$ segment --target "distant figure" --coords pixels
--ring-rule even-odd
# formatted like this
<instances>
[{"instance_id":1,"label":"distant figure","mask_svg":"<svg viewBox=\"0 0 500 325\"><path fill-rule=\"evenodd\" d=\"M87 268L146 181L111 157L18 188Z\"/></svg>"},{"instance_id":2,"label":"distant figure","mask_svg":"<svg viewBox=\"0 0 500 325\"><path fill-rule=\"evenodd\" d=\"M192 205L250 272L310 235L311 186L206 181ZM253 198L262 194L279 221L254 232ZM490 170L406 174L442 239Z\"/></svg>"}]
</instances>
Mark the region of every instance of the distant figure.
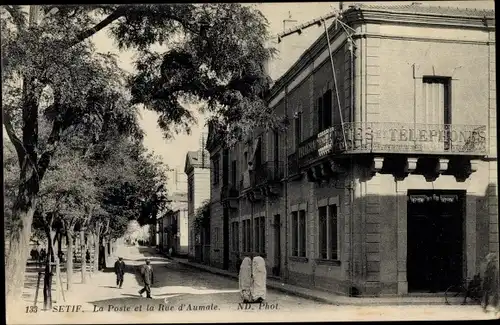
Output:
<instances>
[{"instance_id":1,"label":"distant figure","mask_svg":"<svg viewBox=\"0 0 500 325\"><path fill-rule=\"evenodd\" d=\"M143 265L140 270L143 282L144 282L144 287L138 293L142 296L143 293L146 292L148 298L152 299L151 294L151 285L153 284L154 280L154 275L152 266L150 265L150 261L148 258L146 261L146 265Z\"/></svg>"},{"instance_id":2,"label":"distant figure","mask_svg":"<svg viewBox=\"0 0 500 325\"><path fill-rule=\"evenodd\" d=\"M46 251L45 248L42 248L40 251L40 256L39 256L41 263L44 263L47 257Z\"/></svg>"},{"instance_id":3,"label":"distant figure","mask_svg":"<svg viewBox=\"0 0 500 325\"><path fill-rule=\"evenodd\" d=\"M250 257L245 257L242 262L240 267L239 276L239 288L242 300L246 303L252 301L251 293L252 281L252 261Z\"/></svg>"},{"instance_id":4,"label":"distant figure","mask_svg":"<svg viewBox=\"0 0 500 325\"><path fill-rule=\"evenodd\" d=\"M125 268L125 264L122 257L118 257L120 258L115 262L114 269L116 276L116 285L121 289L123 284Z\"/></svg>"},{"instance_id":5,"label":"distant figure","mask_svg":"<svg viewBox=\"0 0 500 325\"><path fill-rule=\"evenodd\" d=\"M31 259L36 262L37 262L38 265L39 259L39 252L37 248L33 248L30 253Z\"/></svg>"},{"instance_id":6,"label":"distant figure","mask_svg":"<svg viewBox=\"0 0 500 325\"><path fill-rule=\"evenodd\" d=\"M267 273L265 264L265 260L260 256L253 257L252 266L252 284L251 291L252 301L257 302L261 302L266 299L266 283Z\"/></svg>"},{"instance_id":7,"label":"distant figure","mask_svg":"<svg viewBox=\"0 0 500 325\"><path fill-rule=\"evenodd\" d=\"M173 250L171 246L168 251L169 258L170 257L172 257Z\"/></svg>"},{"instance_id":8,"label":"distant figure","mask_svg":"<svg viewBox=\"0 0 500 325\"><path fill-rule=\"evenodd\" d=\"M499 282L498 284L499 271L497 268L497 257L495 253L489 253L486 257L482 267L482 293L483 291L482 304L483 310L486 312L489 306L493 307L498 313L499 305Z\"/></svg>"},{"instance_id":9,"label":"distant figure","mask_svg":"<svg viewBox=\"0 0 500 325\"><path fill-rule=\"evenodd\" d=\"M86 250L86 256L85 254L86 263L90 263L90 256L91 258L89 250Z\"/></svg>"},{"instance_id":10,"label":"distant figure","mask_svg":"<svg viewBox=\"0 0 500 325\"><path fill-rule=\"evenodd\" d=\"M60 251L59 253L58 251L58 256L60 263L64 263L65 261L65 256L64 252Z\"/></svg>"},{"instance_id":11,"label":"distant figure","mask_svg":"<svg viewBox=\"0 0 500 325\"><path fill-rule=\"evenodd\" d=\"M105 269L106 267L105 246L101 245L99 247L99 254L98 258L99 258L98 262L98 266L99 270Z\"/></svg>"}]
</instances>

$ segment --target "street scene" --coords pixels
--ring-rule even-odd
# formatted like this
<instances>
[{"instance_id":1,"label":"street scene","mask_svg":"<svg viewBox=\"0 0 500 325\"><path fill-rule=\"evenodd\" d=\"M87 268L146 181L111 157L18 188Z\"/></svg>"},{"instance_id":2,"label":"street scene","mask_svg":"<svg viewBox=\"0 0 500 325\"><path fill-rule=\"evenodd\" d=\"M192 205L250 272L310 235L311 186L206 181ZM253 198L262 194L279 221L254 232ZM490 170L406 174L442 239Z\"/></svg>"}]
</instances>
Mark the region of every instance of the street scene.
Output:
<instances>
[{"instance_id":1,"label":"street scene","mask_svg":"<svg viewBox=\"0 0 500 325\"><path fill-rule=\"evenodd\" d=\"M88 285L76 284L75 295L63 305L79 305L87 313L92 313L92 321L108 320L114 322L133 322L139 320L150 322L172 322L192 319L213 322L244 317L246 321L268 320L273 321L288 321L288 315L292 315L296 321L316 320L322 321L362 320L369 316L371 320L394 320L403 317L408 320L485 319L492 319L492 315L482 312L477 305L457 306L448 306L441 302L437 304L386 306L360 306L332 304L299 297L293 294L271 289L267 293L267 298L264 304L252 304L247 307L238 307L241 301L237 280L195 269L183 263L185 259L171 259L158 254L154 248L148 247L123 245L117 249L117 256L122 257L126 265L126 269L123 286L120 290L116 284L116 277L111 266L117 258L109 258L109 267L95 275ZM143 285L137 268L145 263L146 258L150 260L157 279L151 287L152 300L140 296L138 291ZM19 321L39 321L55 322L67 320L81 322L75 316L71 317L66 313L57 313L50 311L41 311L36 315L24 315ZM182 304L196 308L208 308L216 305L218 310L213 310L201 318L197 316L180 312L176 309ZM33 289L24 289L24 299L27 306L33 301ZM139 308L143 311L141 317L118 309L124 307L134 310ZM163 309L158 308L153 312L146 312L147 305L164 306ZM107 310L103 314L93 312L100 308ZM174 306L175 310L168 312L168 306Z\"/></svg>"},{"instance_id":2,"label":"street scene","mask_svg":"<svg viewBox=\"0 0 500 325\"><path fill-rule=\"evenodd\" d=\"M340 2L307 3L191 3L55 5L1 5L2 81L6 324L223 322L280 321L462 320L500 319L495 10L494 1Z\"/></svg>"}]
</instances>

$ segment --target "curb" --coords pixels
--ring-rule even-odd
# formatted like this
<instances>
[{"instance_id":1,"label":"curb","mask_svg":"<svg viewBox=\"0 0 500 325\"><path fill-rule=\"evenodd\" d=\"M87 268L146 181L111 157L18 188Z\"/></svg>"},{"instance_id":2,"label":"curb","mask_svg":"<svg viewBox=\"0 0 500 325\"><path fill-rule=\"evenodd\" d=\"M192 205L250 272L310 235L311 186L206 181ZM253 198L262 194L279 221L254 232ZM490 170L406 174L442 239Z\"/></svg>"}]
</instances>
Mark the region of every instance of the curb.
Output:
<instances>
[{"instance_id":1,"label":"curb","mask_svg":"<svg viewBox=\"0 0 500 325\"><path fill-rule=\"evenodd\" d=\"M327 304L339 306L365 306L369 305L386 306L422 305L446 305L443 296L442 302L438 301L418 301L413 300L403 301L400 299L395 298L394 301L388 301L383 298L359 298L341 297L351 301L334 301L336 300L315 296L317 295L295 291L291 289L283 287L276 283L268 282L267 285L269 288L295 296ZM180 264L214 274L237 280L238 276L225 271L213 270L201 265L199 265L176 259L174 260ZM358 300L356 302L352 299Z\"/></svg>"}]
</instances>

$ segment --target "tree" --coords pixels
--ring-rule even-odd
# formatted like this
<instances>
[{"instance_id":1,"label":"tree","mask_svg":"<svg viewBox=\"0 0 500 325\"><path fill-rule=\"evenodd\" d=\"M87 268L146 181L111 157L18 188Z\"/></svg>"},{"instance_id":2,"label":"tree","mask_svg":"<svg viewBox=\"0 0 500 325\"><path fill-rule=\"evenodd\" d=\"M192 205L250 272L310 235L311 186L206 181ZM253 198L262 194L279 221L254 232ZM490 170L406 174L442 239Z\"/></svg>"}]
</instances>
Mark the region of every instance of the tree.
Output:
<instances>
[{"instance_id":1,"label":"tree","mask_svg":"<svg viewBox=\"0 0 500 325\"><path fill-rule=\"evenodd\" d=\"M90 169L81 158L78 152L63 145L55 154L47 170L47 174L42 182L35 215L34 226L39 225L45 231L48 241L47 251L50 258L46 262L44 282L44 300L46 308L51 308L51 284L52 272L50 263L55 255L53 246L57 238L59 247L64 234L66 236L68 245L66 262L67 266L67 289L71 290L73 270L73 244L75 227L78 222L84 222L96 203L97 195L97 190L94 185L92 174Z\"/></svg>"},{"instance_id":2,"label":"tree","mask_svg":"<svg viewBox=\"0 0 500 325\"><path fill-rule=\"evenodd\" d=\"M139 75L129 81L134 93L134 103L141 103L161 113L159 123L167 135L179 128L189 131L189 125L194 122L191 114L178 103L179 99L208 100L207 109L213 112L226 131L231 123L254 123L247 118L267 113L262 100L269 83L263 72L263 64L273 51L264 47L266 36L266 23L262 15L249 7L236 4L163 4L159 5L143 5L41 6L41 19L37 22L33 14L28 21L20 6L5 6L1 8L2 54L2 76L4 123L8 136L16 150L20 171L16 198L12 208L12 228L9 234L10 247L6 257L7 302L15 304L19 299L24 276L24 266L28 257L28 243L41 182L64 132L73 125L84 124L102 128L101 102L111 105L120 105L120 95L111 91L122 79L113 57L96 53L88 37L111 25L111 35L123 47L135 48L158 64L157 57L149 55L152 44L167 42L171 49L163 65L166 69L139 67ZM46 144L40 147L39 113L48 118L51 123ZM177 61L182 63L170 77L171 83L162 84L165 78L157 78L160 73L176 67ZM48 100L44 95L47 88L53 93ZM270 117L255 120L261 122L274 120ZM147 86L154 86L155 92L144 90ZM235 131L249 129L236 126ZM150 83L147 76L155 77ZM194 79L189 81L191 71Z\"/></svg>"}]
</instances>

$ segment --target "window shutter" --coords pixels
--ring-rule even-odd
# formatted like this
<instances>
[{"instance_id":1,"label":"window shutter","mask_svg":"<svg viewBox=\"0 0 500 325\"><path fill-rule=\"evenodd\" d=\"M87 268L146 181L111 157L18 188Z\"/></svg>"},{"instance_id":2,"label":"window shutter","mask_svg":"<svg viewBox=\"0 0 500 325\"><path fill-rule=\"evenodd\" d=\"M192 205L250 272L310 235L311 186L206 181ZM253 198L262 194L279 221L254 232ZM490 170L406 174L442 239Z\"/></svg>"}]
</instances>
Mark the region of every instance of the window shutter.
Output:
<instances>
[{"instance_id":1,"label":"window shutter","mask_svg":"<svg viewBox=\"0 0 500 325\"><path fill-rule=\"evenodd\" d=\"M317 104L318 106L318 113L317 115L318 123L317 127L319 132L323 131L323 99L324 98L320 97Z\"/></svg>"},{"instance_id":2,"label":"window shutter","mask_svg":"<svg viewBox=\"0 0 500 325\"><path fill-rule=\"evenodd\" d=\"M332 92L330 89L325 93L324 98L325 96L324 103L324 128L326 129L332 126Z\"/></svg>"}]
</instances>

